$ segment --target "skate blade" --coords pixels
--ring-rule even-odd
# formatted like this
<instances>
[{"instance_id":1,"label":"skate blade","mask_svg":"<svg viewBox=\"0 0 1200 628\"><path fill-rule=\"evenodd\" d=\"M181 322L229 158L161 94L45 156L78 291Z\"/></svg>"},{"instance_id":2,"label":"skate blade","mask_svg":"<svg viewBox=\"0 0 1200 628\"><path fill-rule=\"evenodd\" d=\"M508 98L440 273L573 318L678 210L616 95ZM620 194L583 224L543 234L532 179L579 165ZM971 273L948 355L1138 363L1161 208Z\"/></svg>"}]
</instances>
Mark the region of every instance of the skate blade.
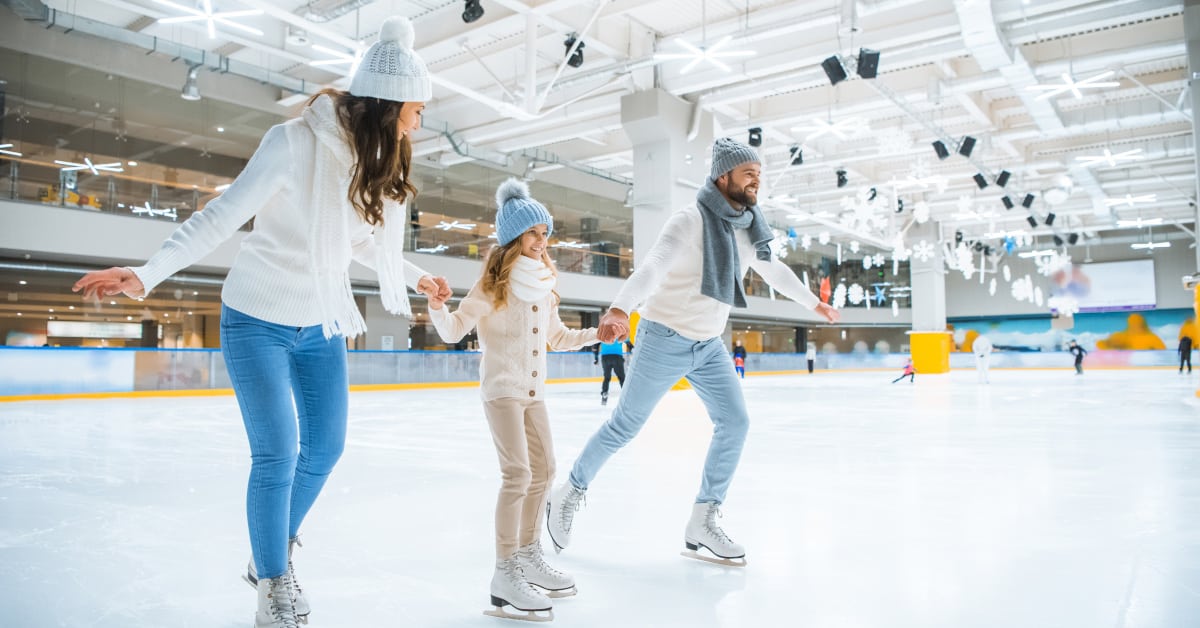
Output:
<instances>
[{"instance_id":1,"label":"skate blade","mask_svg":"<svg viewBox=\"0 0 1200 628\"><path fill-rule=\"evenodd\" d=\"M723 566L734 567L745 567L747 564L745 557L733 558L731 559L705 555L693 550L685 550L681 552L681 556L692 559Z\"/></svg>"},{"instance_id":2,"label":"skate blade","mask_svg":"<svg viewBox=\"0 0 1200 628\"><path fill-rule=\"evenodd\" d=\"M537 587L543 591L548 598L562 598L574 596L577 594L577 588L572 586L568 588L559 590L553 590Z\"/></svg>"},{"instance_id":3,"label":"skate blade","mask_svg":"<svg viewBox=\"0 0 1200 628\"><path fill-rule=\"evenodd\" d=\"M242 574L241 579L252 587L257 589L257 581L250 578L249 574Z\"/></svg>"},{"instance_id":4,"label":"skate blade","mask_svg":"<svg viewBox=\"0 0 1200 628\"><path fill-rule=\"evenodd\" d=\"M541 611L522 611L510 612L501 607L493 607L492 609L483 611L484 615L499 618L535 622L548 622L554 620L553 610Z\"/></svg>"}]
</instances>

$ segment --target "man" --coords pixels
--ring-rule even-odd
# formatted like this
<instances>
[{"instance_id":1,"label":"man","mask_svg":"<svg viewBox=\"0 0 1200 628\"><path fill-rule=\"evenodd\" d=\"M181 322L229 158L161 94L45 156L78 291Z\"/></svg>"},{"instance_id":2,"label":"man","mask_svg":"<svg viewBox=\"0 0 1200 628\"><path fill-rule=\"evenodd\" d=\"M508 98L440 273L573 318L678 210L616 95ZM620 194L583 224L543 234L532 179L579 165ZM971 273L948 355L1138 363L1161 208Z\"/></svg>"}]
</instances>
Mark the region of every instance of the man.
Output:
<instances>
[{"instance_id":1,"label":"man","mask_svg":"<svg viewBox=\"0 0 1200 628\"><path fill-rule=\"evenodd\" d=\"M980 335L975 338L972 344L972 350L975 356L978 375L981 383L989 383L989 373L988 375L990 356L993 350L993 346L990 340L984 335Z\"/></svg>"},{"instance_id":2,"label":"man","mask_svg":"<svg viewBox=\"0 0 1200 628\"><path fill-rule=\"evenodd\" d=\"M641 313L635 352L630 366L629 381L610 419L591 437L571 470L569 480L551 494L547 511L548 529L557 550L569 546L573 520L588 487L607 459L636 435L666 392L682 377L686 377L706 407L714 428L700 487L685 532L685 546L694 553L703 546L717 558L694 557L730 565L744 565L745 548L731 540L715 522L738 463L749 424L742 389L732 369L721 337L732 307L747 307L741 285L748 268L753 267L775 290L813 310L831 324L840 316L830 305L822 303L768 247L773 233L756 204L761 172L760 159L752 148L730 139L716 140L710 176L697 195L697 205L678 210L668 218L654 245L624 285L598 326L601 342L627 337L629 329L628 313L636 309Z\"/></svg>"},{"instance_id":3,"label":"man","mask_svg":"<svg viewBox=\"0 0 1200 628\"><path fill-rule=\"evenodd\" d=\"M1087 351L1077 344L1076 340L1071 340L1068 349L1074 356L1074 365L1077 375L1083 375L1082 361L1087 352Z\"/></svg>"},{"instance_id":4,"label":"man","mask_svg":"<svg viewBox=\"0 0 1200 628\"><path fill-rule=\"evenodd\" d=\"M594 364L602 362L603 376L601 391L601 398L602 406L607 405L609 389L612 376L616 374L619 385L623 390L625 379L625 348L628 343L618 340L608 343L599 343L592 346L595 357Z\"/></svg>"}]
</instances>

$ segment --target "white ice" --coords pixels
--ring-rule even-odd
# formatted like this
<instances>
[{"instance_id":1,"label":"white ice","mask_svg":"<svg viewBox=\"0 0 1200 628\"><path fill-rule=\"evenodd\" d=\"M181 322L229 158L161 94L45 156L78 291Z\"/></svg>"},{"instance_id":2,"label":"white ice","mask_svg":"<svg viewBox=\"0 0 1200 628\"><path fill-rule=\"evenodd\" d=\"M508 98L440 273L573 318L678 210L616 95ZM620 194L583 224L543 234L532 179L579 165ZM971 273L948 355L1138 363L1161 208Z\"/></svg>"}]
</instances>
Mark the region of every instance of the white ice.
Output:
<instances>
[{"instance_id":1,"label":"white ice","mask_svg":"<svg viewBox=\"0 0 1200 628\"><path fill-rule=\"evenodd\" d=\"M1079 378L1068 370L992 372L992 385L980 386L970 370L889 385L898 372L819 373L815 376L751 377L744 382L753 421L747 447L719 523L749 550L746 569L725 568L682 558L682 534L697 485L711 427L693 391L670 392L639 437L601 471L578 518L573 547L549 561L577 576L579 595L555 602L558 627L1045 628L1185 628L1200 625L1200 428L1194 378L1170 370L1092 371ZM252 625L254 592L239 579L249 555L243 508L249 453L233 397L0 403L0 627L243 627ZM347 452L304 526L296 567L313 606L311 627L489 627L527 625L484 616L493 561L493 506L499 479L495 455L475 389L355 393ZM599 406L598 383L548 386L560 479L607 411Z\"/></svg>"}]
</instances>

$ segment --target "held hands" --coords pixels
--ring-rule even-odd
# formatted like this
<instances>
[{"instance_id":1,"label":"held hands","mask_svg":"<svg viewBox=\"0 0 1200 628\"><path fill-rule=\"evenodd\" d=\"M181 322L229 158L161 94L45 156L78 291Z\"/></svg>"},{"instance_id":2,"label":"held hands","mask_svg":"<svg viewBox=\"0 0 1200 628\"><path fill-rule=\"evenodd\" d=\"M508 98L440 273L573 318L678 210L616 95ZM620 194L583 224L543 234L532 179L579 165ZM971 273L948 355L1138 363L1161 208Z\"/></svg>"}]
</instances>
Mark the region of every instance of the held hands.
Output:
<instances>
[{"instance_id":1,"label":"held hands","mask_svg":"<svg viewBox=\"0 0 1200 628\"><path fill-rule=\"evenodd\" d=\"M419 281L417 287L418 292L427 296L430 309L436 310L441 309L452 294L447 280L443 277L434 277L430 275L425 275Z\"/></svg>"},{"instance_id":2,"label":"held hands","mask_svg":"<svg viewBox=\"0 0 1200 628\"><path fill-rule=\"evenodd\" d=\"M611 308L601 317L597 332L598 339L603 343L610 343L619 340L623 341L627 339L630 330L628 314L617 308Z\"/></svg>"},{"instance_id":3,"label":"held hands","mask_svg":"<svg viewBox=\"0 0 1200 628\"><path fill-rule=\"evenodd\" d=\"M824 318L830 323L837 323L840 319L840 313L830 305L822 302L817 305L814 310L817 314Z\"/></svg>"},{"instance_id":4,"label":"held hands","mask_svg":"<svg viewBox=\"0 0 1200 628\"><path fill-rule=\"evenodd\" d=\"M84 299L97 299L122 293L131 298L141 298L145 296L144 286L140 279L128 268L113 267L102 271L95 271L88 273L75 283L72 289L73 293L82 291Z\"/></svg>"}]
</instances>

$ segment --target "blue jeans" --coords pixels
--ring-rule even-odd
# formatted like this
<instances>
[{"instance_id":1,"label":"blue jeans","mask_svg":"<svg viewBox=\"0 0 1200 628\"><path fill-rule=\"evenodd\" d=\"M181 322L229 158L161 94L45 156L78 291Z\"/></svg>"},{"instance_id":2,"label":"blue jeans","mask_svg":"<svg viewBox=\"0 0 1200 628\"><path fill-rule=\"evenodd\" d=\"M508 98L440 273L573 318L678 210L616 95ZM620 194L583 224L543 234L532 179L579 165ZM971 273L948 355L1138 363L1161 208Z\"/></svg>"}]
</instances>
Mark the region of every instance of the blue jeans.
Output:
<instances>
[{"instance_id":1,"label":"blue jeans","mask_svg":"<svg viewBox=\"0 0 1200 628\"><path fill-rule=\"evenodd\" d=\"M713 435L704 466L701 487L695 502L723 503L741 454L748 430L749 420L741 387L720 337L698 342L682 337L669 327L653 321L641 319L626 385L610 419L591 437L573 466L569 479L575 487L585 490L608 458L636 436L660 400L680 378L686 377L704 404L714 425Z\"/></svg>"},{"instance_id":2,"label":"blue jeans","mask_svg":"<svg viewBox=\"0 0 1200 628\"><path fill-rule=\"evenodd\" d=\"M286 572L288 539L294 537L344 449L348 409L348 380L345 338L338 336L325 340L321 326L293 327L269 323L223 306L220 330L222 352L242 414L250 446L252 462L247 493L247 514L251 545L257 574L261 578L274 578Z\"/></svg>"}]
</instances>

